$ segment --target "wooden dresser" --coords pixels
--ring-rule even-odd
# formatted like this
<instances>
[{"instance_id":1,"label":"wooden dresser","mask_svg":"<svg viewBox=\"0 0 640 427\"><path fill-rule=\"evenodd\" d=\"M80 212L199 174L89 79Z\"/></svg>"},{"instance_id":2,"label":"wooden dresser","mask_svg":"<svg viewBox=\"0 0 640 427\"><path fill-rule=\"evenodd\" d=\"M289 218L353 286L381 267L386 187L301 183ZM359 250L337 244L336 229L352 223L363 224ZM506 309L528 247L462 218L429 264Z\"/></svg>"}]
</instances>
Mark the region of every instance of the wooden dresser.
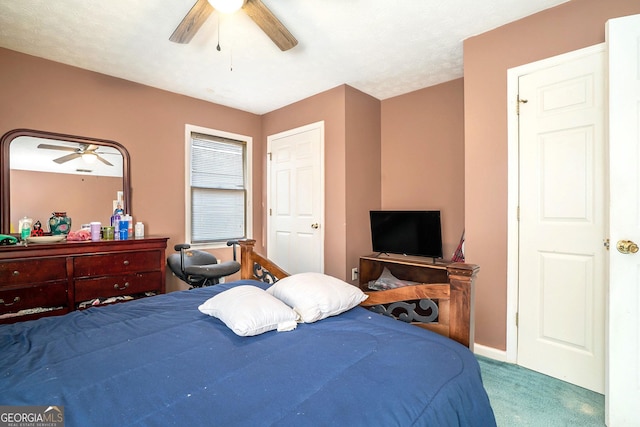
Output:
<instances>
[{"instance_id":1,"label":"wooden dresser","mask_svg":"<svg viewBox=\"0 0 640 427\"><path fill-rule=\"evenodd\" d=\"M0 323L10 323L66 313L84 307L103 303L107 301L124 301L123 297L139 298L150 294L165 293L165 253L168 237L150 237L139 239L104 241L63 242L47 244L35 244L12 246L0 246Z\"/></svg>"}]
</instances>

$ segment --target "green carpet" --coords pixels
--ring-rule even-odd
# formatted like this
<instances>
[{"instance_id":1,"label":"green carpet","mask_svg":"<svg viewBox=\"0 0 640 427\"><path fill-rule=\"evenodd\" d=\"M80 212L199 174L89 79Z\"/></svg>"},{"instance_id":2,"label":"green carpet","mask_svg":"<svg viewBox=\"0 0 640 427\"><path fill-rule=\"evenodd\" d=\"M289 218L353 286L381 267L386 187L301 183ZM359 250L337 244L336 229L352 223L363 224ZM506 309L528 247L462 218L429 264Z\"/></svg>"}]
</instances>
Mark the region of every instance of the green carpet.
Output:
<instances>
[{"instance_id":1,"label":"green carpet","mask_svg":"<svg viewBox=\"0 0 640 427\"><path fill-rule=\"evenodd\" d=\"M526 426L541 427L552 427L579 426L583 427L604 426L604 396L585 389L513 364L505 363L481 356L477 356L481 369L484 384L493 408L498 427Z\"/></svg>"}]
</instances>

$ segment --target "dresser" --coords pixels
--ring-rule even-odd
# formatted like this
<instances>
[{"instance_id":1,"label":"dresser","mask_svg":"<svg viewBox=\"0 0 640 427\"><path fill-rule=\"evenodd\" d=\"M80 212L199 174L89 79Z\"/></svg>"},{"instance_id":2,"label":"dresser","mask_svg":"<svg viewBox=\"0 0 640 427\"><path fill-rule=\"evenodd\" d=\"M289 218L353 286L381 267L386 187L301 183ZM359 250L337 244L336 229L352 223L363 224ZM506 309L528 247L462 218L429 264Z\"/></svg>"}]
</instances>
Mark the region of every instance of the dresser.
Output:
<instances>
[{"instance_id":1,"label":"dresser","mask_svg":"<svg viewBox=\"0 0 640 427\"><path fill-rule=\"evenodd\" d=\"M168 238L151 236L147 238L93 242L89 241L28 244L15 246L0 246L0 323L11 323L62 314L92 306L125 301L165 292L165 252Z\"/></svg>"}]
</instances>

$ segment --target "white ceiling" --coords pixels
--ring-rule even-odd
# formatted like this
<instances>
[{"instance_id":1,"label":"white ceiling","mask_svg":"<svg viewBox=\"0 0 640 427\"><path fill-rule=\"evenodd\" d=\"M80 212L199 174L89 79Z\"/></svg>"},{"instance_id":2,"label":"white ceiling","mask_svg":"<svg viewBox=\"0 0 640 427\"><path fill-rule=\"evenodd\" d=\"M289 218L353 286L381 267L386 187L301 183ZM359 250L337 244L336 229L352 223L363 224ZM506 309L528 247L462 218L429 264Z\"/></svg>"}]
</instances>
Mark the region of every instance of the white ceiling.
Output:
<instances>
[{"instance_id":1,"label":"white ceiling","mask_svg":"<svg viewBox=\"0 0 640 427\"><path fill-rule=\"evenodd\" d=\"M53 160L72 153L74 151L66 151L38 148L39 144L44 144L77 150L81 147L78 143L58 140L45 139L27 136L20 136L12 141L10 145L10 168L14 169L56 173L118 177L123 177L123 156L114 148L102 145L96 152L112 165L107 165L97 160L89 162L80 157L58 164Z\"/></svg>"},{"instance_id":2,"label":"white ceiling","mask_svg":"<svg viewBox=\"0 0 640 427\"><path fill-rule=\"evenodd\" d=\"M196 0L0 0L0 46L6 48L258 114L263 114L342 84L347 84L381 100L461 77L463 73L462 40L567 1L557 0L262 0L300 42L292 49L282 53L242 11L232 15L219 15L215 11L188 45L171 43L168 38ZM218 33L221 51L217 51Z\"/></svg>"}]
</instances>

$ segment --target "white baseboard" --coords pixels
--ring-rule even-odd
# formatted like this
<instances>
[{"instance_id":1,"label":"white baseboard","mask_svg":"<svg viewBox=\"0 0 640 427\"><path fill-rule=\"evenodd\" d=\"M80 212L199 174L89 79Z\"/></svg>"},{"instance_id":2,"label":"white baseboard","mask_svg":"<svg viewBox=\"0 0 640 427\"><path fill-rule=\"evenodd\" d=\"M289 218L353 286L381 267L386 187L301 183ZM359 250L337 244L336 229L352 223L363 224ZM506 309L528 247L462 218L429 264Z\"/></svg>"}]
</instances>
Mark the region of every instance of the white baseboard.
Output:
<instances>
[{"instance_id":1,"label":"white baseboard","mask_svg":"<svg viewBox=\"0 0 640 427\"><path fill-rule=\"evenodd\" d=\"M474 343L474 353L478 355L496 360L503 362L507 362L507 355L506 351Z\"/></svg>"}]
</instances>

